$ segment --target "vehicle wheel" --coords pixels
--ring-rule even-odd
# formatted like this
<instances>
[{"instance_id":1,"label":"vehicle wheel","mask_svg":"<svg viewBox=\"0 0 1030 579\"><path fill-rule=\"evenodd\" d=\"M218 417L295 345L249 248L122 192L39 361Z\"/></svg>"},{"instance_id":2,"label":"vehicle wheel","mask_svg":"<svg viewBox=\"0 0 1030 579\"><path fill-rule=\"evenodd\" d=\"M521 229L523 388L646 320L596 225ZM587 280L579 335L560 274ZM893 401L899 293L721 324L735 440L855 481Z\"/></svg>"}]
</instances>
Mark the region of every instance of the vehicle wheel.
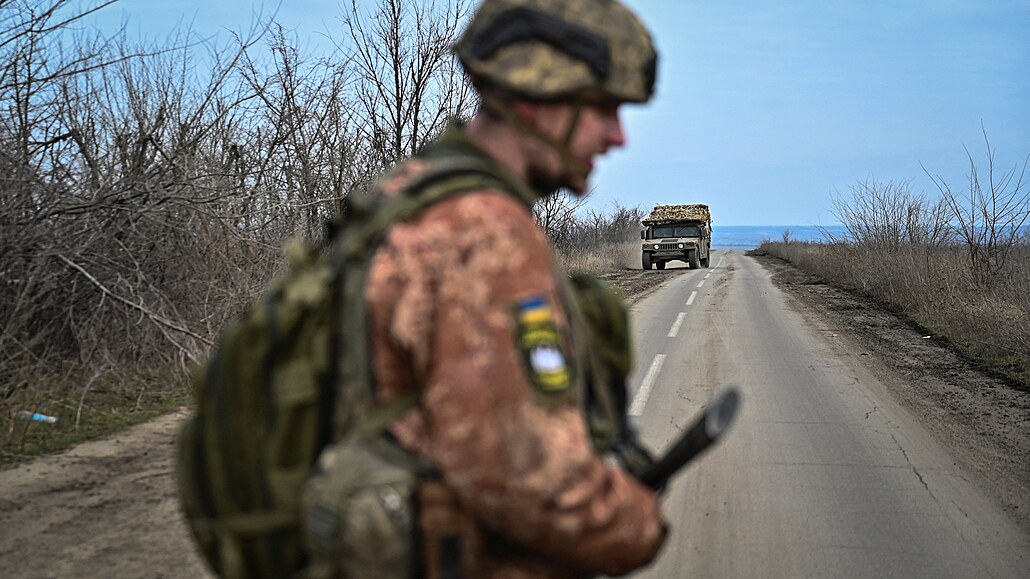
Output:
<instances>
[{"instance_id":1,"label":"vehicle wheel","mask_svg":"<svg viewBox=\"0 0 1030 579\"><path fill-rule=\"evenodd\" d=\"M700 266L698 255L698 251L695 250L690 252L688 260L689 260L689 264L690 268L694 269L698 269Z\"/></svg>"},{"instance_id":2,"label":"vehicle wheel","mask_svg":"<svg viewBox=\"0 0 1030 579\"><path fill-rule=\"evenodd\" d=\"M701 266L705 268L710 268L710 253L709 256L707 256L701 260Z\"/></svg>"},{"instance_id":3,"label":"vehicle wheel","mask_svg":"<svg viewBox=\"0 0 1030 579\"><path fill-rule=\"evenodd\" d=\"M664 270L666 266L666 262L662 261L658 261L656 264L657 269L660 270Z\"/></svg>"},{"instance_id":4,"label":"vehicle wheel","mask_svg":"<svg viewBox=\"0 0 1030 579\"><path fill-rule=\"evenodd\" d=\"M642 252L642 270L648 270L652 269L651 256L648 252Z\"/></svg>"}]
</instances>

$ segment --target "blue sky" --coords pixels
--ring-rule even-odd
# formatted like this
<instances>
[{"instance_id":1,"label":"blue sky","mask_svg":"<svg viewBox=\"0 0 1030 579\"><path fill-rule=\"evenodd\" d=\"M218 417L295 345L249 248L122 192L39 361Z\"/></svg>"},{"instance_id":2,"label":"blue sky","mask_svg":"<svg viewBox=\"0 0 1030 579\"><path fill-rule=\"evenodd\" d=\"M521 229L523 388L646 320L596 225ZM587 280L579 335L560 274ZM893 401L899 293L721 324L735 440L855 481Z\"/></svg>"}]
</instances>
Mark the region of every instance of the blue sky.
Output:
<instances>
[{"instance_id":1,"label":"blue sky","mask_svg":"<svg viewBox=\"0 0 1030 579\"><path fill-rule=\"evenodd\" d=\"M657 96L649 105L632 107L624 114L630 145L601 160L589 206L602 211L616 201L627 206L696 202L710 203L717 225L828 225L837 222L830 211L833 194L845 195L859 182L910 181L913 192L937 193L919 163L962 191L969 167L965 146L985 172L985 151L981 122L996 152L996 170L1021 164L1030 150L1030 3L1026 0L842 0L830 2L813 0L720 0L625 0L653 30L661 54ZM107 10L109 19L126 18L130 29L158 38L180 21L190 22L201 33L247 29L255 12L270 13L278 4L236 0L122 0ZM318 51L325 26L338 27L339 3L334 0L283 0L277 18Z\"/></svg>"}]
</instances>

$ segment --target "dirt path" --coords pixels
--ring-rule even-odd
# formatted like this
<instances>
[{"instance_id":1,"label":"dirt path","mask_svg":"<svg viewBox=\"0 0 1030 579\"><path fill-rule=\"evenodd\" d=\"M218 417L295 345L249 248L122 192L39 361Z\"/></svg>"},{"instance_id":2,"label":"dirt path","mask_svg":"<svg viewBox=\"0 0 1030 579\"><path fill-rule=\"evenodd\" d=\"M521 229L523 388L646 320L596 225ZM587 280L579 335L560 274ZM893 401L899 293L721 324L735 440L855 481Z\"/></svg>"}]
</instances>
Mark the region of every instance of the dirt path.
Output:
<instances>
[{"instance_id":1,"label":"dirt path","mask_svg":"<svg viewBox=\"0 0 1030 579\"><path fill-rule=\"evenodd\" d=\"M58 577L191 578L207 576L178 512L173 480L174 434L186 411L180 411L131 429L109 439L87 443L61 454L43 457L0 473L0 568L6 577ZM777 260L762 259L792 296L833 325L826 330L836 332L853 350L883 359L882 372L895 376L896 397L920 416L955 453L1026 529L1030 527L1030 394L1017 392L976 373L931 340L914 339L912 328L878 309L800 275ZM608 280L632 301L684 270L654 271L625 270L608 276Z\"/></svg>"},{"instance_id":2,"label":"dirt path","mask_svg":"<svg viewBox=\"0 0 1030 579\"><path fill-rule=\"evenodd\" d=\"M0 576L22 578L97 577L189 579L211 577L197 553L179 512L173 477L174 437L187 411L183 409L105 439L86 443L59 454L43 457L0 472ZM626 270L606 277L623 294L634 300L682 271L658 272Z\"/></svg>"},{"instance_id":3,"label":"dirt path","mask_svg":"<svg viewBox=\"0 0 1030 579\"><path fill-rule=\"evenodd\" d=\"M4 576L23 578L65 577L194 578L207 576L202 563L194 554L192 542L179 513L173 482L174 435L186 411L180 411L132 428L114 437L85 443L63 453L40 458L0 473L0 567Z\"/></svg>"}]
</instances>

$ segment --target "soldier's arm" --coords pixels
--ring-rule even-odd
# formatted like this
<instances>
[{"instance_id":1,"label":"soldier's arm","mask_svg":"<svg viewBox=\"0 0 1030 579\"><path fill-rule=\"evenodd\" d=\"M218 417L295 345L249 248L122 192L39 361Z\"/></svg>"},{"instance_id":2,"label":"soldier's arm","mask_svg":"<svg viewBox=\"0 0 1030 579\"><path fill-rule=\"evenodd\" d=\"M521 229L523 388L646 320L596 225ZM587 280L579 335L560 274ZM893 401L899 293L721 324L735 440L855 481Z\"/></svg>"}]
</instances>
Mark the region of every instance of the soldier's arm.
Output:
<instances>
[{"instance_id":1,"label":"soldier's arm","mask_svg":"<svg viewBox=\"0 0 1030 579\"><path fill-rule=\"evenodd\" d=\"M376 331L403 360L376 359L376 374L387 383L400 384L409 379L423 388L419 429L426 439L406 441L437 464L444 481L484 526L548 557L581 568L609 574L624 573L651 560L663 541L665 529L656 495L621 470L603 461L592 448L574 392L560 374L571 369L569 344L561 339L556 352L547 348L546 332L533 334L535 323L555 323L563 337L565 328L546 239L536 227L529 210L501 194L473 194L441 203L412 223L395 227L377 258L368 289L375 324L389 324ZM410 377L399 366L414 367ZM386 292L377 298L372 290Z\"/></svg>"}]
</instances>

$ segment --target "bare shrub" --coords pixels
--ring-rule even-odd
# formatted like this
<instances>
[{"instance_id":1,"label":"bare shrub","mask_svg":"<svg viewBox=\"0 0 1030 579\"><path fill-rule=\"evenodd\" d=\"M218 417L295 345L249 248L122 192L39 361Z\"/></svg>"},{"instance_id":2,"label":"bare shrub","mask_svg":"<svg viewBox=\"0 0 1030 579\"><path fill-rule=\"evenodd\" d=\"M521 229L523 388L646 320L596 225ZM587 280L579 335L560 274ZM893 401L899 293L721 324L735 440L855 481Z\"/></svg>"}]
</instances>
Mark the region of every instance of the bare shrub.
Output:
<instances>
[{"instance_id":1,"label":"bare shrub","mask_svg":"<svg viewBox=\"0 0 1030 579\"><path fill-rule=\"evenodd\" d=\"M371 14L362 13L355 0L351 0L343 20L351 43L340 47L350 54L357 80L354 97L361 141L368 145L369 163L378 171L414 154L441 132L447 120L453 117L467 118L476 102L474 93L462 74L450 51L473 4L467 0L451 0L441 3L422 3L411 0L381 0Z\"/></svg>"},{"instance_id":2,"label":"bare shrub","mask_svg":"<svg viewBox=\"0 0 1030 579\"><path fill-rule=\"evenodd\" d=\"M273 23L258 23L250 33L226 42L198 41L186 29L167 46L130 46L123 33L107 39L90 33L70 34L68 25L93 9L76 12L77 2L0 1L0 290L0 429L7 433L15 410L29 407L61 414L60 429L74 410L76 426L92 405L141 411L184 397L186 368L204 355L215 333L259 292L280 266L283 241L298 235L317 238L346 195L368 183L388 161L416 150L442 126L442 119L463 113L469 92L445 52L468 5L450 1L442 13L407 2L382 0L376 23L388 28L361 28L371 21L351 20L352 39L377 46L357 46L347 53L372 55L379 60L363 62L378 74L414 73L398 93L378 93L393 76L373 76L349 59L314 59L299 53L289 35ZM361 31L395 32L394 52L377 53L381 38Z\"/></svg>"},{"instance_id":3,"label":"bare shrub","mask_svg":"<svg viewBox=\"0 0 1030 579\"><path fill-rule=\"evenodd\" d=\"M909 183L891 181L884 183L864 181L852 187L850 197L835 195L832 201L832 213L844 227L850 239L866 248L889 253L895 252L907 244L915 244L936 246L945 241L948 229L943 204L931 202L925 195L911 192Z\"/></svg>"},{"instance_id":4,"label":"bare shrub","mask_svg":"<svg viewBox=\"0 0 1030 579\"><path fill-rule=\"evenodd\" d=\"M561 251L569 246L579 226L579 218L577 214L586 203L586 199L563 189L549 195L538 199L532 208L537 222L544 231L555 248Z\"/></svg>"},{"instance_id":5,"label":"bare shrub","mask_svg":"<svg viewBox=\"0 0 1030 579\"><path fill-rule=\"evenodd\" d=\"M247 107L237 106L230 140L226 145L233 161L232 172L241 194L236 200L234 228L247 238L277 248L288 238L298 234L313 238L322 236L324 223L339 211L341 200L354 189L371 179L355 123L355 103L346 96L352 79L344 64L325 59L309 59L297 50L280 26L273 25L266 40L271 62L258 62L245 53L239 73L243 87L238 91L249 96Z\"/></svg>"},{"instance_id":6,"label":"bare shrub","mask_svg":"<svg viewBox=\"0 0 1030 579\"><path fill-rule=\"evenodd\" d=\"M924 195L912 193L908 182L879 183L864 181L851 188L851 197L837 196L833 198L833 213L845 228L845 239L832 239L837 253L847 253L848 272L837 271L850 286L866 291L879 288L891 303L908 303L929 292L940 283L937 269L932 262L931 255L947 241L949 229L943 202L933 202Z\"/></svg>"},{"instance_id":7,"label":"bare shrub","mask_svg":"<svg viewBox=\"0 0 1030 579\"><path fill-rule=\"evenodd\" d=\"M1030 189L1024 179L1030 157L1030 153L1025 157L1022 165L1016 164L1009 170L996 173L995 156L985 129L982 128L986 151L986 182L982 182L976 163L968 149L966 153L969 160L968 189L965 193L956 193L941 176L935 176L924 170L941 192L943 201L949 211L957 233L966 247L970 268L977 282L988 285L1004 268L1015 247L1027 243L1027 233L1024 228L1030 215Z\"/></svg>"},{"instance_id":8,"label":"bare shrub","mask_svg":"<svg viewBox=\"0 0 1030 579\"><path fill-rule=\"evenodd\" d=\"M971 266L971 240L977 248L979 241L961 233L962 223L957 224L958 238L949 238L948 209L955 201L944 199L936 203L909 192L906 184L862 184L852 189L852 198L834 200L835 213L851 237L844 239L829 238L825 243L774 242L764 241L760 249L789 261L805 271L837 285L865 293L923 325L931 333L947 338L969 357L991 367L1026 388L1030 378L1030 300L1025 288L1030 287L1030 246L1017 234L996 236L1004 241L1004 259L983 249L979 259L985 260L992 254L989 270ZM999 224L1012 222L1012 200L1000 205L1004 212L995 216L988 207L980 207L978 220Z\"/></svg>"},{"instance_id":9,"label":"bare shrub","mask_svg":"<svg viewBox=\"0 0 1030 579\"><path fill-rule=\"evenodd\" d=\"M548 236L560 262L568 270L599 272L632 267L639 259L639 245L635 242L639 239L640 221L647 215L640 207L628 208L615 203L607 212L591 210L582 215L585 199L561 190L553 195L540 199L533 207L537 221Z\"/></svg>"}]
</instances>

